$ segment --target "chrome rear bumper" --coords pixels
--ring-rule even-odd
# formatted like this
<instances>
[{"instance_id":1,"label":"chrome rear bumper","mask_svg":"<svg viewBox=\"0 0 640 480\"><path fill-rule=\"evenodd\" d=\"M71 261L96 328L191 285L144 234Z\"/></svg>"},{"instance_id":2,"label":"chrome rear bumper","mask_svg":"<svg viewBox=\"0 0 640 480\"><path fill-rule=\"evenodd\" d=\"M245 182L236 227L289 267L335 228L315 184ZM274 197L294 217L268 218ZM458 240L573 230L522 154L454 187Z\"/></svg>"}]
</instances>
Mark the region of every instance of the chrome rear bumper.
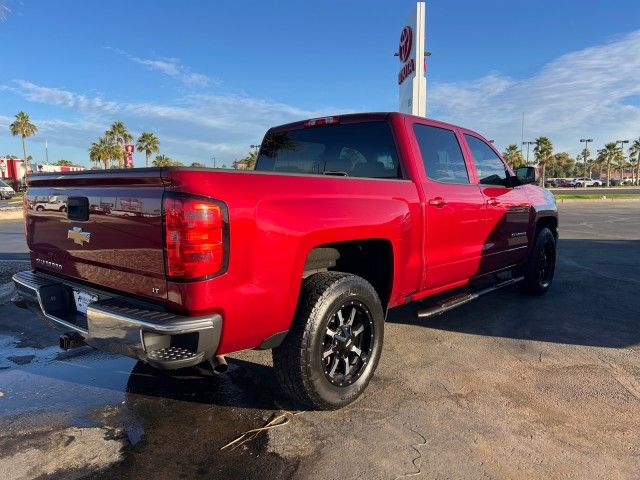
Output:
<instances>
[{"instance_id":1,"label":"chrome rear bumper","mask_svg":"<svg viewBox=\"0 0 640 480\"><path fill-rule=\"evenodd\" d=\"M222 326L222 317L217 314L195 317L177 315L129 297L118 295L89 287L36 271L22 271L13 276L19 298L17 304L23 300L35 305L44 318L55 324L78 333L88 345L103 350L136 358L160 368L173 369L191 366L214 357L219 343ZM96 296L98 300L89 304L85 315L77 311L73 294L74 289Z\"/></svg>"}]
</instances>

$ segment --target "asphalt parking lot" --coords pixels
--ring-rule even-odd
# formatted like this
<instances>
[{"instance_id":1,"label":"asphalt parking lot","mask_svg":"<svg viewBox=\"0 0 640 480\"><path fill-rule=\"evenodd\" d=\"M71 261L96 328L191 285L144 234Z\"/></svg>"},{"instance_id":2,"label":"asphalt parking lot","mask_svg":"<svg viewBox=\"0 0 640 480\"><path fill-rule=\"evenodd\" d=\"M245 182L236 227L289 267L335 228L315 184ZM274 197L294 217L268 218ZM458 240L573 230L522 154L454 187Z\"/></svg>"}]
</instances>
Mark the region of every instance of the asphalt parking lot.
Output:
<instances>
[{"instance_id":1,"label":"asphalt parking lot","mask_svg":"<svg viewBox=\"0 0 640 480\"><path fill-rule=\"evenodd\" d=\"M432 320L420 321L415 316L416 304L394 310L389 316L382 359L375 377L361 400L337 412L302 412L280 427L261 433L238 449L219 449L247 430L258 428L281 411L301 412L279 392L271 367L270 353L249 351L232 356L228 374L216 375L194 368L173 375L156 371L127 358L112 356L84 348L61 353L57 346L59 331L52 330L30 314L11 305L0 306L0 478L251 478L394 479L398 478L453 479L528 479L535 478L590 479L639 478L640 462L640 202L579 202L562 204L558 267L554 284L546 297L526 298L515 287L496 292ZM16 260L4 263L5 270L25 267Z\"/></svg>"}]
</instances>

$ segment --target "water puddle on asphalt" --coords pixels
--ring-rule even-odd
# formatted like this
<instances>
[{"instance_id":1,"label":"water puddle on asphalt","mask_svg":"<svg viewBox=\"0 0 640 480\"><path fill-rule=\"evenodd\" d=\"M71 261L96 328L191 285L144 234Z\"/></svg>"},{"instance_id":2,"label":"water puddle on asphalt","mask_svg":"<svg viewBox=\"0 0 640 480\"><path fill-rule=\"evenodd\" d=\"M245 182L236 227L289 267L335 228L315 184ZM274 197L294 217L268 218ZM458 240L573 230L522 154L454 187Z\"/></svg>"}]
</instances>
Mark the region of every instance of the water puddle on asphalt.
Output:
<instances>
[{"instance_id":1,"label":"water puddle on asphalt","mask_svg":"<svg viewBox=\"0 0 640 480\"><path fill-rule=\"evenodd\" d=\"M272 413L280 408L278 392L269 367L240 360L230 360L228 374L217 375L207 369L196 367L175 372L162 372L129 358L114 356L85 347L64 352L54 345L41 348L21 346L17 338L10 335L0 336L0 452L0 468L8 462L10 468L20 465L29 476L50 475L58 468L65 468L65 478L106 478L149 475L156 477L159 471L167 478L210 476L280 478L289 476L296 469L294 464L266 451L266 435L235 451L219 451L220 447L247 430L261 426ZM101 448L95 436L102 437L104 450L118 453L94 465L90 452L92 448ZM87 462L64 458L65 452L72 452L76 459L87 457ZM30 448L37 452L30 461L23 453ZM120 447L114 450L114 440Z\"/></svg>"}]
</instances>

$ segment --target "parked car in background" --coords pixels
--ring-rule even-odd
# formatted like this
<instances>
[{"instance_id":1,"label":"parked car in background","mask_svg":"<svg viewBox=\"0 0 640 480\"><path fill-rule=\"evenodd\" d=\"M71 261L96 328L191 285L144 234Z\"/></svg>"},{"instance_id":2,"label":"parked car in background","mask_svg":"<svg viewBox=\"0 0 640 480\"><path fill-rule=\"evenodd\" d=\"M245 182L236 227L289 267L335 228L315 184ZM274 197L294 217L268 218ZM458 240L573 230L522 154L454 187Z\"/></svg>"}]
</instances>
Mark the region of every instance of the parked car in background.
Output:
<instances>
[{"instance_id":1,"label":"parked car in background","mask_svg":"<svg viewBox=\"0 0 640 480\"><path fill-rule=\"evenodd\" d=\"M618 186L620 185L620 181L619 179L615 179L611 178L609 181L609 186ZM606 183L605 184L606 186Z\"/></svg>"},{"instance_id":2,"label":"parked car in background","mask_svg":"<svg viewBox=\"0 0 640 480\"><path fill-rule=\"evenodd\" d=\"M573 182L573 180L567 179L556 179L554 183L554 186L560 188L573 187L575 186Z\"/></svg>"},{"instance_id":3,"label":"parked car in background","mask_svg":"<svg viewBox=\"0 0 640 480\"><path fill-rule=\"evenodd\" d=\"M630 177L623 177L621 185L634 185L635 183L634 178Z\"/></svg>"},{"instance_id":4,"label":"parked car in background","mask_svg":"<svg viewBox=\"0 0 640 480\"><path fill-rule=\"evenodd\" d=\"M582 177L578 178L575 178L572 182L572 186L577 187L595 187L602 186L603 184L601 180L598 180L592 179L588 177Z\"/></svg>"},{"instance_id":5,"label":"parked car in background","mask_svg":"<svg viewBox=\"0 0 640 480\"><path fill-rule=\"evenodd\" d=\"M9 199L13 197L16 193L12 187L2 180L0 180L0 199Z\"/></svg>"}]
</instances>

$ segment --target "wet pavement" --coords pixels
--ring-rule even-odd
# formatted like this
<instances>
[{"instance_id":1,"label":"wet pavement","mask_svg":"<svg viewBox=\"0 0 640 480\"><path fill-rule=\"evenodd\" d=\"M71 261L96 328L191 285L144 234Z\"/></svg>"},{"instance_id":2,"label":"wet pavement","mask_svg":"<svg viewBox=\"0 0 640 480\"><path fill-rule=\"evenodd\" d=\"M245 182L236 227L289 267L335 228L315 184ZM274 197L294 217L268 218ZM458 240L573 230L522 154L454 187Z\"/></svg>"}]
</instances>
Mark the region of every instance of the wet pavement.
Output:
<instances>
[{"instance_id":1,"label":"wet pavement","mask_svg":"<svg viewBox=\"0 0 640 480\"><path fill-rule=\"evenodd\" d=\"M281 411L301 411L280 392L272 371L269 352L242 352L231 357L229 372L220 376L200 367L177 372L161 372L127 358L108 355L86 347L62 353L57 346L59 333L26 311L10 305L0 306L0 479L65 478L259 478L394 479L417 473L416 478L636 478L640 468L640 306L640 202L619 204L563 205L559 264L554 284L547 296L530 299L511 287L426 322L415 319L416 304L394 310L389 317L382 360L374 379L360 401L336 412L302 412L285 425L261 434L237 449L219 449L245 431L260 427Z\"/></svg>"}]
</instances>

